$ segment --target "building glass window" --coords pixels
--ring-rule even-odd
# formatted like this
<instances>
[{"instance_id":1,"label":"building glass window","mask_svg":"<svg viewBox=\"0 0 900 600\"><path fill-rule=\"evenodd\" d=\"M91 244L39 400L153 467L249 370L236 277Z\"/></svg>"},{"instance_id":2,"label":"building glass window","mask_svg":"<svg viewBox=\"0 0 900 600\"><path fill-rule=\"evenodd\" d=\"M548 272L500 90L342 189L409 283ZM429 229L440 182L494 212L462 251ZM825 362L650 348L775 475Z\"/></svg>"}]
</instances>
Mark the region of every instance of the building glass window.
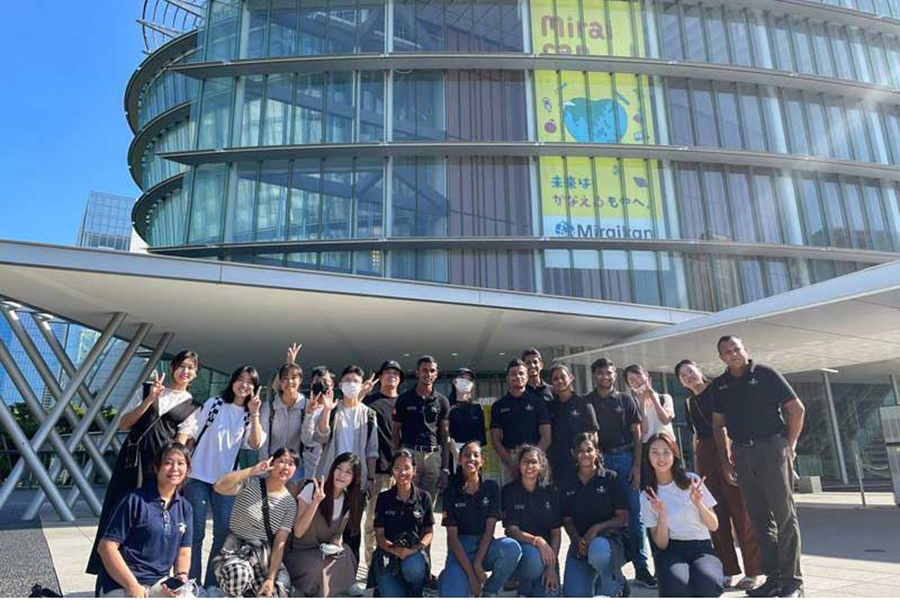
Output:
<instances>
[{"instance_id":1,"label":"building glass window","mask_svg":"<svg viewBox=\"0 0 900 600\"><path fill-rule=\"evenodd\" d=\"M298 53L298 9L300 3L295 0L271 0L271 5L268 46L268 56L272 57L293 55Z\"/></svg>"},{"instance_id":2,"label":"building glass window","mask_svg":"<svg viewBox=\"0 0 900 600\"><path fill-rule=\"evenodd\" d=\"M264 161L261 168L256 211L256 225L255 240L279 240L284 239L285 226L286 222L285 216L286 204L290 182L290 166L287 160Z\"/></svg>"},{"instance_id":3,"label":"building glass window","mask_svg":"<svg viewBox=\"0 0 900 600\"><path fill-rule=\"evenodd\" d=\"M247 242L253 240L253 227L256 195L258 186L259 162L238 163L235 168L237 180L235 196L228 206L232 210L226 221L226 240L234 242Z\"/></svg>"},{"instance_id":4,"label":"building glass window","mask_svg":"<svg viewBox=\"0 0 900 600\"><path fill-rule=\"evenodd\" d=\"M233 79L229 78L214 78L203 81L203 93L200 104L198 149L223 149L227 144L231 115Z\"/></svg>"},{"instance_id":5,"label":"building glass window","mask_svg":"<svg viewBox=\"0 0 900 600\"><path fill-rule=\"evenodd\" d=\"M221 199L225 197L227 166L221 165L202 165L194 170L189 227L188 243L216 243L220 241L222 230L222 213L223 203Z\"/></svg>"},{"instance_id":6,"label":"building glass window","mask_svg":"<svg viewBox=\"0 0 900 600\"><path fill-rule=\"evenodd\" d=\"M321 174L322 162L317 159L294 160L291 181L291 189L288 216L288 240L317 239L321 237L320 231L322 202L322 178Z\"/></svg>"},{"instance_id":7,"label":"building glass window","mask_svg":"<svg viewBox=\"0 0 900 600\"><path fill-rule=\"evenodd\" d=\"M317 144L323 142L324 126L324 101L325 73L298 73L294 101L293 144Z\"/></svg>"},{"instance_id":8,"label":"building glass window","mask_svg":"<svg viewBox=\"0 0 900 600\"><path fill-rule=\"evenodd\" d=\"M446 140L444 89L444 72L423 70L418 71L402 72L398 71L394 73L393 94L393 139L398 141L409 140Z\"/></svg>"}]
</instances>

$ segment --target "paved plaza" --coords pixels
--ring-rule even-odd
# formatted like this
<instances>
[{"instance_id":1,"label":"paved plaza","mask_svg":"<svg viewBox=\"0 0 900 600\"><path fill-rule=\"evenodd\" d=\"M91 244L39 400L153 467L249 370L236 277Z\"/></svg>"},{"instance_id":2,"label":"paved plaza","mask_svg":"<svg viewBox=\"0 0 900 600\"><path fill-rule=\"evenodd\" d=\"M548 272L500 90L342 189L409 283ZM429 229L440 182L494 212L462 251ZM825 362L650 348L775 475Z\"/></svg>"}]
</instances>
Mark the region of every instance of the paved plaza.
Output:
<instances>
[{"instance_id":1,"label":"paved plaza","mask_svg":"<svg viewBox=\"0 0 900 600\"><path fill-rule=\"evenodd\" d=\"M831 492L796 496L803 538L803 567L807 597L898 597L896 580L900 577L900 508L896 507L890 493L867 494L868 508L862 508L858 493ZM0 517L0 597L27 595L33 584L38 583L68 596L83 597L92 595L94 579L84 573L84 567L96 530L96 521L82 506L75 524L60 522L49 507L45 507L38 522L22 524L14 521L28 500L23 493L9 504ZM435 528L433 557L435 575L443 568L447 550L445 530L439 526ZM633 586L632 595L636 597L655 597L656 591ZM724 594L729 597L744 597L742 592L732 590ZM212 535L210 521L206 538L207 552ZM563 534L563 556L568 545ZM634 573L628 565L625 573L631 577Z\"/></svg>"}]
</instances>

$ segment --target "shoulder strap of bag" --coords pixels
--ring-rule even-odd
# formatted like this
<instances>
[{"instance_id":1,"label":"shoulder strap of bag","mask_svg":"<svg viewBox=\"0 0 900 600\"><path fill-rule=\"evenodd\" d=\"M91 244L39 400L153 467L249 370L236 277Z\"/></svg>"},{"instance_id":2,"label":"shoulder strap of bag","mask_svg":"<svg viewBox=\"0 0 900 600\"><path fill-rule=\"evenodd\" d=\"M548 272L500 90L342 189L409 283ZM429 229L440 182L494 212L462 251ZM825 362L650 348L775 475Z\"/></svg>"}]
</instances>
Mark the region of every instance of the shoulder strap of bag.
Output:
<instances>
[{"instance_id":1,"label":"shoulder strap of bag","mask_svg":"<svg viewBox=\"0 0 900 600\"><path fill-rule=\"evenodd\" d=\"M203 436L214 421L218 414L219 408L224 402L220 397L216 397L215 401L208 414L207 419L202 428L198 436L194 446L195 451L197 447L198 447Z\"/></svg>"},{"instance_id":2,"label":"shoulder strap of bag","mask_svg":"<svg viewBox=\"0 0 900 600\"><path fill-rule=\"evenodd\" d=\"M264 478L258 478L259 486L260 484L262 503L262 509L264 525L265 530L270 546L273 544L275 536L272 532L270 517L270 508L268 498L266 484Z\"/></svg>"}]
</instances>

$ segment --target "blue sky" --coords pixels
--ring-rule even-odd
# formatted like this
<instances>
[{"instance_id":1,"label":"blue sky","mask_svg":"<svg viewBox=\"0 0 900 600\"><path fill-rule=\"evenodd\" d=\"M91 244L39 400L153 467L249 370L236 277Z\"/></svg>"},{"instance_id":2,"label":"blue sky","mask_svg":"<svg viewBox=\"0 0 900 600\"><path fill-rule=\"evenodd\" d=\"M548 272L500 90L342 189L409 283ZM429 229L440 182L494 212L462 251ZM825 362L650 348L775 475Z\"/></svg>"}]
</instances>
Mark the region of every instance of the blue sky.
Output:
<instances>
[{"instance_id":1,"label":"blue sky","mask_svg":"<svg viewBox=\"0 0 900 600\"><path fill-rule=\"evenodd\" d=\"M4 2L3 17L6 26L0 39L0 186L0 238L63 244L74 244L88 192L95 190L138 197L139 190L128 173L126 155L132 136L124 115L124 92L127 81L144 57L141 28L134 20L140 17L143 3L139 0L91 0L87 1L29 0L22 2Z\"/></svg>"}]
</instances>

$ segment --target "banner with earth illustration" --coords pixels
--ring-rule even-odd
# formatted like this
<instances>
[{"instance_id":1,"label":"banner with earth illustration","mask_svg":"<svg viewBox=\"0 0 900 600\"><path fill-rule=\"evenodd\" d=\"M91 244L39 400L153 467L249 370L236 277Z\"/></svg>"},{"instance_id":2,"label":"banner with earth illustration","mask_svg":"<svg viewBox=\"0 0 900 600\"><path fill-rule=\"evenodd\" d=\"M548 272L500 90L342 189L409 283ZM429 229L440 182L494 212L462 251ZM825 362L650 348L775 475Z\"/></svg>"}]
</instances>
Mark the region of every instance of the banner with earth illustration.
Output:
<instances>
[{"instance_id":1,"label":"banner with earth illustration","mask_svg":"<svg viewBox=\"0 0 900 600\"><path fill-rule=\"evenodd\" d=\"M544 235L550 236L643 239L656 237L663 227L657 162L638 159L541 157L540 162L540 184ZM575 71L537 71L535 75L536 108L539 141L608 144L655 144L649 88L645 77L626 73L599 73ZM640 7L638 2L615 0L593 0L581 3L577 0L531 0L532 46L541 54L561 54L641 56L644 52Z\"/></svg>"}]
</instances>

